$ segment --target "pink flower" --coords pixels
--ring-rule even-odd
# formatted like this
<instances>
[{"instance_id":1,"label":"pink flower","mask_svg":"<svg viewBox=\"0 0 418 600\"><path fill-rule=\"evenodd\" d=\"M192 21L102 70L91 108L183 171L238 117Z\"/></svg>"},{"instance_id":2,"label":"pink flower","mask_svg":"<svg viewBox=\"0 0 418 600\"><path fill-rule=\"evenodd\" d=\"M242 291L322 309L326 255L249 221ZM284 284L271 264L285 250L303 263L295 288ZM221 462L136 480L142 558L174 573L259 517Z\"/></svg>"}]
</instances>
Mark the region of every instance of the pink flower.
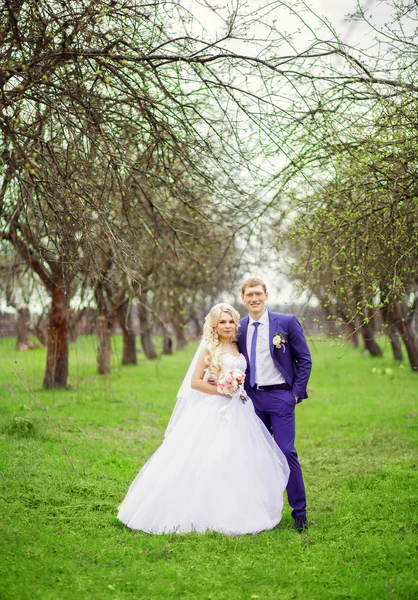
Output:
<instances>
[{"instance_id":1,"label":"pink flower","mask_svg":"<svg viewBox=\"0 0 418 600\"><path fill-rule=\"evenodd\" d=\"M223 373L219 376L217 386L217 390L222 394L230 395L235 393L245 379L245 373L244 373L238 369L232 369Z\"/></svg>"}]
</instances>

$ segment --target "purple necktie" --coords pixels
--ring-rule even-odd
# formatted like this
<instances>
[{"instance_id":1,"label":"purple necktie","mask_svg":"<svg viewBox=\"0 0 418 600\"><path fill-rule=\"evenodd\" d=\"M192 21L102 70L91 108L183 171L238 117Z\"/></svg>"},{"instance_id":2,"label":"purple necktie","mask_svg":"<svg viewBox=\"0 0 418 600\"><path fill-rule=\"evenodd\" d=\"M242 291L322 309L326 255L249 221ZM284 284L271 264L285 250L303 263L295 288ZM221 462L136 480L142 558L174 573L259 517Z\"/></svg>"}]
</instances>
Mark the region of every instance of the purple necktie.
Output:
<instances>
[{"instance_id":1,"label":"purple necktie","mask_svg":"<svg viewBox=\"0 0 418 600\"><path fill-rule=\"evenodd\" d=\"M251 343L250 362L250 386L254 388L256 381L256 350L258 331L259 322L255 322L251 325L253 325L255 329L253 335Z\"/></svg>"}]
</instances>

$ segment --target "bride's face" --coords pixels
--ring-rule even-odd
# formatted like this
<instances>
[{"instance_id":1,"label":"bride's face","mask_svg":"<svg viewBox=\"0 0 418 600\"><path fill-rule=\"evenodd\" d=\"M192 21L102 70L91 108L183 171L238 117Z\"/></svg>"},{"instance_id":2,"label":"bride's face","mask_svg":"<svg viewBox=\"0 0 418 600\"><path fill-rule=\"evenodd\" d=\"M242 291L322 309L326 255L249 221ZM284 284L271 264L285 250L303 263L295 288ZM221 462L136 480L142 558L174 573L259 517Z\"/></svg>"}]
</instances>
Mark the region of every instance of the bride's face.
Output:
<instances>
[{"instance_id":1,"label":"bride's face","mask_svg":"<svg viewBox=\"0 0 418 600\"><path fill-rule=\"evenodd\" d=\"M220 341L228 341L235 332L236 328L234 320L230 314L226 312L221 312L221 314L218 323L215 328L218 333Z\"/></svg>"}]
</instances>

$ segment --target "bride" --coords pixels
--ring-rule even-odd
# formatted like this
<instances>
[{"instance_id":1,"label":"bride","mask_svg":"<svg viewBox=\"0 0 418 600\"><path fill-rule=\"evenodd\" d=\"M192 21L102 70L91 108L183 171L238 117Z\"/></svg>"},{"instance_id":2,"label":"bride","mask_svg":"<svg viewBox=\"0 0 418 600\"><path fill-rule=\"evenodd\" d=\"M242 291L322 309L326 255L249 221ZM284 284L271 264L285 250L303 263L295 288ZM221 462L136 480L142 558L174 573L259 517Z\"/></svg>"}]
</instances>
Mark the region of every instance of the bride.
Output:
<instances>
[{"instance_id":1,"label":"bride","mask_svg":"<svg viewBox=\"0 0 418 600\"><path fill-rule=\"evenodd\" d=\"M240 398L240 391L227 397L218 391L215 383L224 372L230 369L246 370L246 359L239 352L235 341L238 328L239 314L231 305L222 303L214 306L206 316L202 340L179 391L176 405L168 425L164 441L137 475L119 509L118 519L130 528L156 534L216 531L229 535L251 533L273 528L281 519L283 496L289 474L287 461L260 419L256 415L250 398Z\"/></svg>"}]
</instances>

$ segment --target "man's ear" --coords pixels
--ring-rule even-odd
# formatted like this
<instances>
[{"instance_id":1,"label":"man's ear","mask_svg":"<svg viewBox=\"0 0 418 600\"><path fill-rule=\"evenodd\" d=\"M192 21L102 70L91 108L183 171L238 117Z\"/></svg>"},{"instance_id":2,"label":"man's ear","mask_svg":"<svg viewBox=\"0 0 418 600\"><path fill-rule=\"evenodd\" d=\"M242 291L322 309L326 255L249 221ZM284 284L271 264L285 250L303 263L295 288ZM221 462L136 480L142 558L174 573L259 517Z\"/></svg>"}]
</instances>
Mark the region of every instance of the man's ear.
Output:
<instances>
[{"instance_id":1,"label":"man's ear","mask_svg":"<svg viewBox=\"0 0 418 600\"><path fill-rule=\"evenodd\" d=\"M265 292L266 300L268 300L269 296L269 294L267 291Z\"/></svg>"}]
</instances>

